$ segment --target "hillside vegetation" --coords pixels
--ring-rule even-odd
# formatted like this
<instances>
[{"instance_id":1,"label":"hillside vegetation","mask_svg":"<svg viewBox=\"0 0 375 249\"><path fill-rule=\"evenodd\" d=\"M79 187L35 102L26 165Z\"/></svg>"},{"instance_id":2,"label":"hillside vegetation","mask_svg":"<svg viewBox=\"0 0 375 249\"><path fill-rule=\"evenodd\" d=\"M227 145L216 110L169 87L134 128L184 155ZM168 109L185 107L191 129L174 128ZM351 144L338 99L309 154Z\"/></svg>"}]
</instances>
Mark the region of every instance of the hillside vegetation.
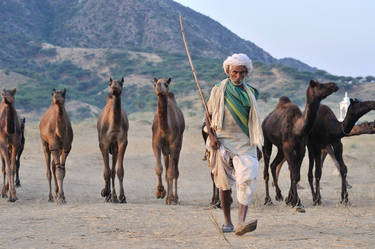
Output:
<instances>
[{"instance_id":1,"label":"hillside vegetation","mask_svg":"<svg viewBox=\"0 0 375 249\"><path fill-rule=\"evenodd\" d=\"M74 120L95 116L105 104L109 77L116 78L125 77L125 86L123 96L123 105L128 113L155 111L156 99L152 85L152 77L172 77L171 89L177 96L179 105L193 116L202 111L198 93L186 56L178 24L178 15L183 14L185 31L190 46L194 64L206 96L213 85L225 78L222 68L223 59L234 52L240 51L248 54L254 61L255 70L250 79L251 84L259 89L261 105L265 112L273 108L280 96L285 95L300 105L304 105L306 85L312 79L336 81L341 90L328 100L336 104L342 97L345 91L349 91L349 96L368 98L374 97L366 90L373 88L374 77L361 78L343 77L331 75L322 70L318 70L292 58L276 59L249 41L245 41L215 21L171 0L154 1L146 0L107 1L103 0L11 0L0 2L0 87L18 87L16 107L31 118L38 119L41 112L48 107L52 88L64 88L68 90L67 107Z\"/></svg>"}]
</instances>

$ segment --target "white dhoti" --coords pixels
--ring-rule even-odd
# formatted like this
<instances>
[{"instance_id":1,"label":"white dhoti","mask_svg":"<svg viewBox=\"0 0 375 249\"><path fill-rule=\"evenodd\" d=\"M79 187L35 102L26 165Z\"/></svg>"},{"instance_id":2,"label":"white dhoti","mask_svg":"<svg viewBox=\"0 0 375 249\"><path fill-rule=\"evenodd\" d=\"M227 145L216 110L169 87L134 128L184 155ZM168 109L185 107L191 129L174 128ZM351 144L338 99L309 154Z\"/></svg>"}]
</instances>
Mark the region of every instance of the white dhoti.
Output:
<instances>
[{"instance_id":1,"label":"white dhoti","mask_svg":"<svg viewBox=\"0 0 375 249\"><path fill-rule=\"evenodd\" d=\"M237 197L238 202L244 205L249 205L252 199L253 194L255 190L256 184L256 180L258 173L258 159L250 155L236 155L225 149L225 148L222 144L219 150L212 151L211 158L212 172L214 176L214 180L216 187L222 190L230 190L236 183Z\"/></svg>"}]
</instances>

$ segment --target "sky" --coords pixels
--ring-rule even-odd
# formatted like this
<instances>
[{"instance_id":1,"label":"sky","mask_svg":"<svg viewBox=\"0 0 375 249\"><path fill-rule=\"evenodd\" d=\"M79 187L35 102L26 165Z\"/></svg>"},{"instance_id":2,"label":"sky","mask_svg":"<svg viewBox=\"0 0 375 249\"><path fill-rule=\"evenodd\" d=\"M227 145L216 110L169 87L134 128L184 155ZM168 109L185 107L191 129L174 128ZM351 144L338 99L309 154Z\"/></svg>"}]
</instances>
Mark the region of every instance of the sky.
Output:
<instances>
[{"instance_id":1,"label":"sky","mask_svg":"<svg viewBox=\"0 0 375 249\"><path fill-rule=\"evenodd\" d=\"M375 0L269 0L175 0L175 1L215 20L242 38L251 41L276 58L291 57L335 75L356 77L360 76L364 77L370 75L375 76Z\"/></svg>"}]
</instances>

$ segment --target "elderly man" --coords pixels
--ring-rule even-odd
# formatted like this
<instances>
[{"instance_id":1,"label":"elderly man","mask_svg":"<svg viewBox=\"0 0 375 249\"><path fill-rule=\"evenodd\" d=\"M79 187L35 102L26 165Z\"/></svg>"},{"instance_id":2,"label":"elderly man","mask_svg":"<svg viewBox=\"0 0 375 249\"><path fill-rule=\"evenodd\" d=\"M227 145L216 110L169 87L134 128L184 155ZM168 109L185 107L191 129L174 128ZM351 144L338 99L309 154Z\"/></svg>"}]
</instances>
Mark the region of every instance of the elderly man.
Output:
<instances>
[{"instance_id":1,"label":"elderly man","mask_svg":"<svg viewBox=\"0 0 375 249\"><path fill-rule=\"evenodd\" d=\"M232 200L231 195L231 187L236 183L238 206L238 225L235 234L240 235L255 230L257 225L257 220L247 223L245 221L249 203L255 190L256 180L258 173L257 146L261 148L263 139L256 102L258 91L254 88L244 81L245 77L252 72L253 69L251 60L244 54L233 54L224 61L223 66L224 70L228 77L220 83L215 85L212 90L207 104L210 117L211 117L211 125L206 120L209 136L206 144L210 152L210 164L214 179L215 184L220 190L225 223L222 227L222 232L232 232L234 229L231 219L230 208Z\"/></svg>"}]
</instances>

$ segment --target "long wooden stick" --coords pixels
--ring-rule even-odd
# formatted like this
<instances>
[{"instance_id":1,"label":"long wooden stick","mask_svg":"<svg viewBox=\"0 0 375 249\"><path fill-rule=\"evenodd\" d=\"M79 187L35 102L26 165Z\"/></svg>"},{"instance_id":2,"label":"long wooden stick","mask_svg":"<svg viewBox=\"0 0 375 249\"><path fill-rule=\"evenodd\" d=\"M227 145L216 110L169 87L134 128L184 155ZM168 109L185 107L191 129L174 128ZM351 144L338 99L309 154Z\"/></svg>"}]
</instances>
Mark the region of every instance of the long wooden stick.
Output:
<instances>
[{"instance_id":1,"label":"long wooden stick","mask_svg":"<svg viewBox=\"0 0 375 249\"><path fill-rule=\"evenodd\" d=\"M203 92L200 86L200 84L196 75L196 74L191 58L188 46L186 40L183 26L182 17L180 14L179 18L180 22L181 30L182 35L185 46L186 51L188 58L192 71L195 80L202 100L206 113L206 117L209 123L210 124L211 124L211 120L209 115L208 113L208 109L207 104L204 97Z\"/></svg>"}]
</instances>

